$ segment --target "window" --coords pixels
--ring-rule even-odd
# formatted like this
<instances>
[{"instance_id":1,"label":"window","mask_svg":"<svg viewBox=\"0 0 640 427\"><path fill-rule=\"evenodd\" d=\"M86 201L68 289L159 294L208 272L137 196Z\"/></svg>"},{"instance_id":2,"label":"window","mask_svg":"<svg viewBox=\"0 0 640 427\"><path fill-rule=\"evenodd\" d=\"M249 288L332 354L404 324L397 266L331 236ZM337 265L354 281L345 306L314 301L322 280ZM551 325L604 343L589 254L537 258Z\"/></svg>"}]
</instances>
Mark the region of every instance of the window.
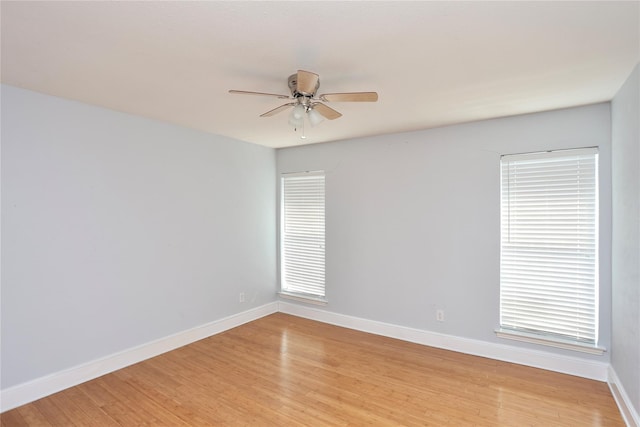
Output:
<instances>
[{"instance_id":1,"label":"window","mask_svg":"<svg viewBox=\"0 0 640 427\"><path fill-rule=\"evenodd\" d=\"M286 295L319 301L324 301L325 295L325 176L323 171L282 175L281 184L281 230L280 234L281 256L281 293Z\"/></svg>"},{"instance_id":2,"label":"window","mask_svg":"<svg viewBox=\"0 0 640 427\"><path fill-rule=\"evenodd\" d=\"M574 349L595 348L598 336L598 185L597 148L515 155L506 155L501 157L501 254L500 277L500 336L512 338L530 336L532 341ZM566 347L561 342L571 342Z\"/></svg>"}]
</instances>

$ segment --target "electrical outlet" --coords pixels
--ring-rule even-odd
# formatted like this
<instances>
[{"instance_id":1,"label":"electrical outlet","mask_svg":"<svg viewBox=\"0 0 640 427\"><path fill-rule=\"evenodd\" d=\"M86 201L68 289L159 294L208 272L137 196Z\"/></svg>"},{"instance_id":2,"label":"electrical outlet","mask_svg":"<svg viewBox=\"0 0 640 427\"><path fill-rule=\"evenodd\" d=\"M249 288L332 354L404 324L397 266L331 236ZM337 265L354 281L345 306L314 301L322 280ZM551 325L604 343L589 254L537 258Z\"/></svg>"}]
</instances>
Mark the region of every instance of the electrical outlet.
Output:
<instances>
[{"instance_id":1,"label":"electrical outlet","mask_svg":"<svg viewBox=\"0 0 640 427\"><path fill-rule=\"evenodd\" d=\"M240 303L244 303L245 301L245 293L243 292L242 291L239 295L239 301Z\"/></svg>"},{"instance_id":2,"label":"electrical outlet","mask_svg":"<svg viewBox=\"0 0 640 427\"><path fill-rule=\"evenodd\" d=\"M437 310L436 311L436 320L439 322L443 322L445 321L445 317L444 310L440 309L439 309Z\"/></svg>"}]
</instances>

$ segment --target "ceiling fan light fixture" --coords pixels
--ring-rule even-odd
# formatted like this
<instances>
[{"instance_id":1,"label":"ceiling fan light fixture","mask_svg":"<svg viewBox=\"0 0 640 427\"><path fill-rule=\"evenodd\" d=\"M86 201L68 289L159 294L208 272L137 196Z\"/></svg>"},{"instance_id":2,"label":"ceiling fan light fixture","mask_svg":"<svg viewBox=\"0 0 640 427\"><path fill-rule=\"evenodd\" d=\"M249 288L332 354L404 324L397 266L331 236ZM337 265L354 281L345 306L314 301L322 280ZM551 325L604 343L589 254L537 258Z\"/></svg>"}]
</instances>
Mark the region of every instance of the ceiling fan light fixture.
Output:
<instances>
[{"instance_id":1,"label":"ceiling fan light fixture","mask_svg":"<svg viewBox=\"0 0 640 427\"><path fill-rule=\"evenodd\" d=\"M302 116L298 118L296 118L292 111L292 114L290 114L288 122L292 127L297 129L302 127L304 123L304 117Z\"/></svg>"},{"instance_id":2,"label":"ceiling fan light fixture","mask_svg":"<svg viewBox=\"0 0 640 427\"><path fill-rule=\"evenodd\" d=\"M313 127L321 123L324 119L324 117L314 109L312 108L308 111L308 115L309 121L312 127Z\"/></svg>"},{"instance_id":3,"label":"ceiling fan light fixture","mask_svg":"<svg viewBox=\"0 0 640 427\"><path fill-rule=\"evenodd\" d=\"M304 123L302 118L298 119L296 119L292 117L289 118L289 123L292 127L297 129L302 127Z\"/></svg>"},{"instance_id":4,"label":"ceiling fan light fixture","mask_svg":"<svg viewBox=\"0 0 640 427\"><path fill-rule=\"evenodd\" d=\"M289 124L296 129L302 127L304 123L304 115L306 111L305 106L299 103L294 107L289 116Z\"/></svg>"},{"instance_id":5,"label":"ceiling fan light fixture","mask_svg":"<svg viewBox=\"0 0 640 427\"><path fill-rule=\"evenodd\" d=\"M291 117L297 120L300 119L301 121L304 117L304 114L306 110L304 104L303 106L300 102L299 104L295 106L293 110L292 109Z\"/></svg>"}]
</instances>

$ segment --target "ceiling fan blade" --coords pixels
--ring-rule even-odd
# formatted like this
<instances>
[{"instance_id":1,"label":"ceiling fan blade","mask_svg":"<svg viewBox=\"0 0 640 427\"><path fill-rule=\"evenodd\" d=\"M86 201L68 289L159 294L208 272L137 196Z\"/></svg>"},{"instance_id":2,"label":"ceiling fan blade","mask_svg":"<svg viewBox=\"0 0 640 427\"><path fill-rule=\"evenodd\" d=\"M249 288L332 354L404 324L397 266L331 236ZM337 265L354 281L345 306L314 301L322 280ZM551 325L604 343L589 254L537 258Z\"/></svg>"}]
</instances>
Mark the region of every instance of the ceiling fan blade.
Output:
<instances>
[{"instance_id":1,"label":"ceiling fan blade","mask_svg":"<svg viewBox=\"0 0 640 427\"><path fill-rule=\"evenodd\" d=\"M281 99L288 99L291 98L287 95L276 94L257 92L249 91L233 90L229 90L229 93L236 94L253 95L268 96L275 97Z\"/></svg>"},{"instance_id":2,"label":"ceiling fan blade","mask_svg":"<svg viewBox=\"0 0 640 427\"><path fill-rule=\"evenodd\" d=\"M338 118L342 116L342 114L335 110L323 104L319 103L315 103L313 106L314 111L315 110L328 120L333 120Z\"/></svg>"},{"instance_id":3,"label":"ceiling fan blade","mask_svg":"<svg viewBox=\"0 0 640 427\"><path fill-rule=\"evenodd\" d=\"M297 75L297 91L305 95L312 96L315 94L319 85L319 78L318 74L302 70L298 70Z\"/></svg>"},{"instance_id":4,"label":"ceiling fan blade","mask_svg":"<svg viewBox=\"0 0 640 427\"><path fill-rule=\"evenodd\" d=\"M296 104L294 103L287 103L260 115L260 117L269 117L287 109L292 106Z\"/></svg>"},{"instance_id":5,"label":"ceiling fan blade","mask_svg":"<svg viewBox=\"0 0 640 427\"><path fill-rule=\"evenodd\" d=\"M350 93L333 93L320 95L319 99L326 102L376 102L378 99L378 94L375 92L352 92Z\"/></svg>"}]
</instances>

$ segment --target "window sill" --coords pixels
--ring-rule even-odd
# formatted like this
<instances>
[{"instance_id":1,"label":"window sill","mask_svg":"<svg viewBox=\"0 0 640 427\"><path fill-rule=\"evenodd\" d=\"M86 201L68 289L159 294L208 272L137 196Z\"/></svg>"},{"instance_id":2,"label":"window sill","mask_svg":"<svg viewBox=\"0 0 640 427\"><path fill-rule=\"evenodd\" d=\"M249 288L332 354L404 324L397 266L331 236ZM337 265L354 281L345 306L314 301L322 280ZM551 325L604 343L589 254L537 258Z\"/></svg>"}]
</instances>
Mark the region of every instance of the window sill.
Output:
<instances>
[{"instance_id":1,"label":"window sill","mask_svg":"<svg viewBox=\"0 0 640 427\"><path fill-rule=\"evenodd\" d=\"M509 339L517 341L531 343L553 347L596 355L602 355L606 350L605 348L590 344L574 342L557 338L547 337L529 333L499 328L495 332L499 338Z\"/></svg>"},{"instance_id":2,"label":"window sill","mask_svg":"<svg viewBox=\"0 0 640 427\"><path fill-rule=\"evenodd\" d=\"M311 295L292 293L282 291L278 293L279 297L283 298L311 304L318 305L327 305L328 301L323 297Z\"/></svg>"}]
</instances>

